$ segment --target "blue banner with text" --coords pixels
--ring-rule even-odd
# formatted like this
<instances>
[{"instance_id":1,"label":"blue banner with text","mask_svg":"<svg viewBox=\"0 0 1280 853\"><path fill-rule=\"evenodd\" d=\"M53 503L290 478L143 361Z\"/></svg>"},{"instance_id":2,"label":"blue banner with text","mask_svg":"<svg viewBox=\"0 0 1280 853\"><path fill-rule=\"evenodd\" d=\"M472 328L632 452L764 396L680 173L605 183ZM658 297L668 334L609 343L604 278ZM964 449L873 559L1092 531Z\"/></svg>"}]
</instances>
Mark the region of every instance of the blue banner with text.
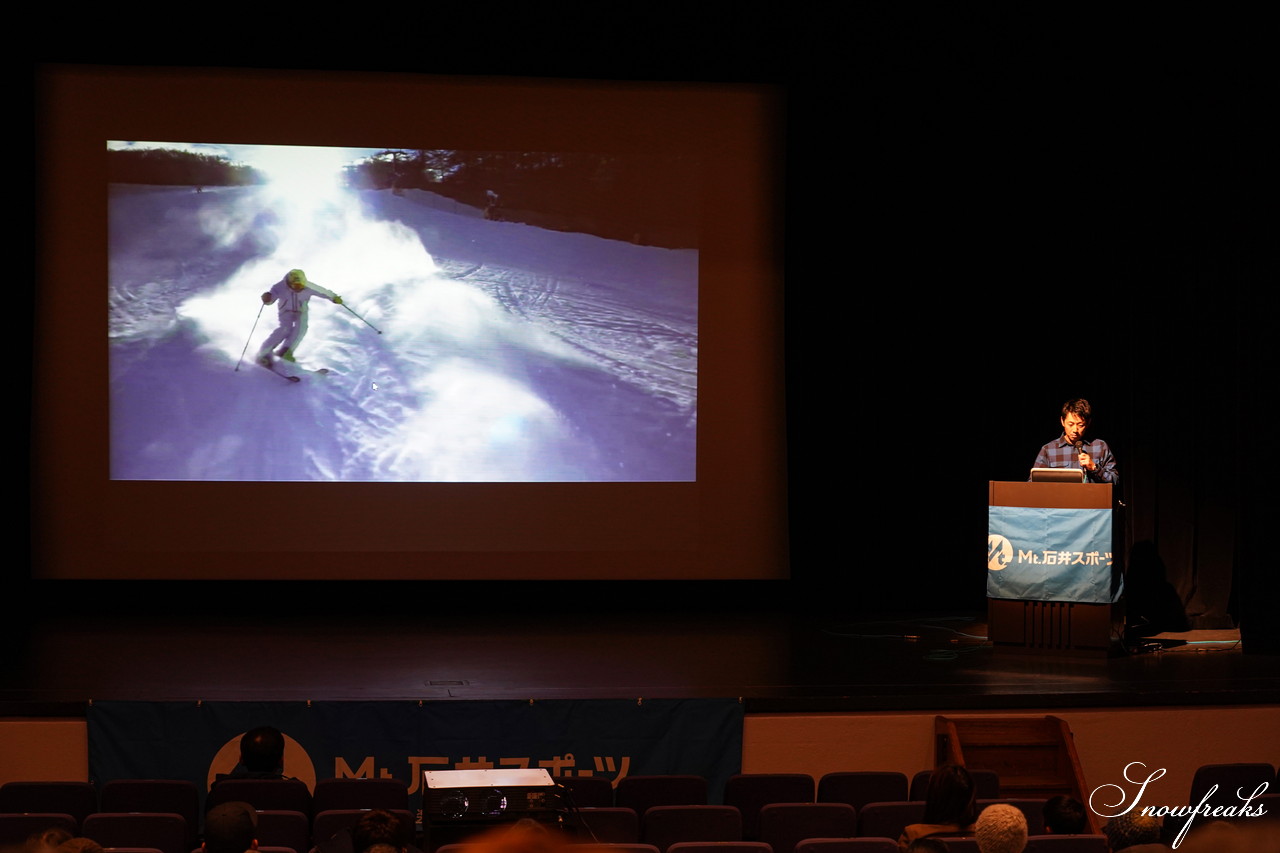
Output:
<instances>
[{"instance_id":1,"label":"blue banner with text","mask_svg":"<svg viewBox=\"0 0 1280 853\"><path fill-rule=\"evenodd\" d=\"M990 506L989 514L987 597L1001 599L1055 601L1104 604L1118 601L1122 590L1119 578L1113 579L1112 514L1110 509L1075 509Z\"/></svg>"},{"instance_id":2,"label":"blue banner with text","mask_svg":"<svg viewBox=\"0 0 1280 853\"><path fill-rule=\"evenodd\" d=\"M691 774L706 777L713 802L717 802L725 781L740 770L743 723L742 703L734 699L632 700L281 702L93 702L87 713L91 780L99 784L115 779L188 779L203 793L218 774L231 772L238 762L240 735L257 726L273 726L285 735L284 775L308 782L331 777L395 778L405 782L413 802L419 795L423 770L546 768L552 776L602 776L614 782L628 775Z\"/></svg>"}]
</instances>

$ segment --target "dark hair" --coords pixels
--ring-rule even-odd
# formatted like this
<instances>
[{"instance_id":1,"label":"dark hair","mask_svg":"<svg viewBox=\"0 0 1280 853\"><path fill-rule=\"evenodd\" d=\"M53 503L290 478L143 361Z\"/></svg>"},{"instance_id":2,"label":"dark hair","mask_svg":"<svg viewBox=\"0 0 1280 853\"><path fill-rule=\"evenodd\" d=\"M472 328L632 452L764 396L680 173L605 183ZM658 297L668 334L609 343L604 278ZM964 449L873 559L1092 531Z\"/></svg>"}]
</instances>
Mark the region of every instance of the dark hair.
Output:
<instances>
[{"instance_id":1,"label":"dark hair","mask_svg":"<svg viewBox=\"0 0 1280 853\"><path fill-rule=\"evenodd\" d=\"M75 837L61 843L57 846L58 853L104 853L104 849L97 841L84 837Z\"/></svg>"},{"instance_id":2,"label":"dark hair","mask_svg":"<svg viewBox=\"0 0 1280 853\"><path fill-rule=\"evenodd\" d=\"M241 739L240 744L241 762L248 771L266 773L279 771L283 766L283 759L285 743L282 733L273 727L264 726L249 730Z\"/></svg>"},{"instance_id":3,"label":"dark hair","mask_svg":"<svg viewBox=\"0 0 1280 853\"><path fill-rule=\"evenodd\" d=\"M1103 831L1113 851L1121 851L1128 847L1159 842L1162 824L1159 818L1134 811L1129 811L1109 820L1103 827Z\"/></svg>"},{"instance_id":4,"label":"dark hair","mask_svg":"<svg viewBox=\"0 0 1280 853\"><path fill-rule=\"evenodd\" d=\"M205 816L203 853L244 853L251 848L256 837L256 813L250 804L240 801L233 801L214 806Z\"/></svg>"},{"instance_id":5,"label":"dark hair","mask_svg":"<svg viewBox=\"0 0 1280 853\"><path fill-rule=\"evenodd\" d=\"M1083 804L1074 798L1064 795L1057 795L1047 800L1043 808L1043 816L1046 829L1055 834L1078 834L1084 832L1087 824L1086 815Z\"/></svg>"},{"instance_id":6,"label":"dark hair","mask_svg":"<svg viewBox=\"0 0 1280 853\"><path fill-rule=\"evenodd\" d=\"M1091 420L1091 407L1088 401L1082 398L1076 398L1067 401L1062 408L1062 413L1061 417L1065 419L1067 415L1073 413L1077 415L1088 425Z\"/></svg>"},{"instance_id":7,"label":"dark hair","mask_svg":"<svg viewBox=\"0 0 1280 853\"><path fill-rule=\"evenodd\" d=\"M352 846L354 853L360 853L376 845L388 845L401 850L408 846L409 840L405 826L397 816L385 810L374 809L362 815L351 828Z\"/></svg>"},{"instance_id":8,"label":"dark hair","mask_svg":"<svg viewBox=\"0 0 1280 853\"><path fill-rule=\"evenodd\" d=\"M34 847L42 844L51 847L58 847L75 837L63 827L53 826L44 829L32 832L28 835L26 842L29 847Z\"/></svg>"},{"instance_id":9,"label":"dark hair","mask_svg":"<svg viewBox=\"0 0 1280 853\"><path fill-rule=\"evenodd\" d=\"M955 825L959 827L967 827L974 823L978 815L975 786L970 775L964 767L953 764L944 764L934 769L930 776L926 796L926 805L922 823Z\"/></svg>"}]
</instances>

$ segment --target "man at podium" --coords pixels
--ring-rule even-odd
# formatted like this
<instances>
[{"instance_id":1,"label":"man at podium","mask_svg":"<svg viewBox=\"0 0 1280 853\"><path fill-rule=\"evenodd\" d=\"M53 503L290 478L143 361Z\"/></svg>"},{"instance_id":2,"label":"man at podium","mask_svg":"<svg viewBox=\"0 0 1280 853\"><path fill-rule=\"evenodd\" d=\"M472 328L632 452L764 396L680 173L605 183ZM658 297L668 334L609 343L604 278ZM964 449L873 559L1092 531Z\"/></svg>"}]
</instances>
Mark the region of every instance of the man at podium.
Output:
<instances>
[{"instance_id":1,"label":"man at podium","mask_svg":"<svg viewBox=\"0 0 1280 853\"><path fill-rule=\"evenodd\" d=\"M1106 442L1100 439L1086 440L1084 436L1091 420L1091 407L1087 400L1079 398L1067 401L1062 408L1061 422L1063 433L1059 438L1044 445L1041 449L1034 464L1034 468L1072 468L1083 469L1086 482L1117 484L1118 474L1115 460Z\"/></svg>"}]
</instances>

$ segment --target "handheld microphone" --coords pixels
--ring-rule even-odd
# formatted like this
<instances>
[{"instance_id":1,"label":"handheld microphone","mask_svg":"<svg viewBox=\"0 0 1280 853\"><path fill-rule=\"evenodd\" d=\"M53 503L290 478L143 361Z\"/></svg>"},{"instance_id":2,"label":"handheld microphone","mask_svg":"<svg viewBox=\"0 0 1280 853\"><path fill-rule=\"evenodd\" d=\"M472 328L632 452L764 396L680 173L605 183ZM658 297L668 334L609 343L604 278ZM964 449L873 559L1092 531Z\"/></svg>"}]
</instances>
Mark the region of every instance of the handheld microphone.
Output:
<instances>
[{"instance_id":1,"label":"handheld microphone","mask_svg":"<svg viewBox=\"0 0 1280 853\"><path fill-rule=\"evenodd\" d=\"M1085 453L1084 447L1084 443L1081 439L1077 438L1073 444L1074 449L1076 450L1077 454L1081 454ZM1085 466L1081 465L1081 469Z\"/></svg>"}]
</instances>

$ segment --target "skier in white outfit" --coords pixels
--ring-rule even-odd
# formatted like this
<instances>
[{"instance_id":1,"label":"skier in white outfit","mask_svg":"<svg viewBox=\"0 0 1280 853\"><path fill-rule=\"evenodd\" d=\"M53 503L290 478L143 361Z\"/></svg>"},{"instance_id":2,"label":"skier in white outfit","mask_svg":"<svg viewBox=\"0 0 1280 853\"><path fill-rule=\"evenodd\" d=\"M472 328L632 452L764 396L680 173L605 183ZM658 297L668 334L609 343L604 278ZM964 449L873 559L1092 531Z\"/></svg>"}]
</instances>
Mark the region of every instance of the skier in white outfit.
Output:
<instances>
[{"instance_id":1,"label":"skier in white outfit","mask_svg":"<svg viewBox=\"0 0 1280 853\"><path fill-rule=\"evenodd\" d=\"M269 367L272 362L272 350L279 345L278 356L290 362L296 361L294 353L307 331L308 304L313 294L318 294L339 305L343 304L342 298L329 290L309 281L301 269L294 269L260 296L265 306L279 302L278 314L279 326L265 341L258 352L257 359L259 363Z\"/></svg>"}]
</instances>

